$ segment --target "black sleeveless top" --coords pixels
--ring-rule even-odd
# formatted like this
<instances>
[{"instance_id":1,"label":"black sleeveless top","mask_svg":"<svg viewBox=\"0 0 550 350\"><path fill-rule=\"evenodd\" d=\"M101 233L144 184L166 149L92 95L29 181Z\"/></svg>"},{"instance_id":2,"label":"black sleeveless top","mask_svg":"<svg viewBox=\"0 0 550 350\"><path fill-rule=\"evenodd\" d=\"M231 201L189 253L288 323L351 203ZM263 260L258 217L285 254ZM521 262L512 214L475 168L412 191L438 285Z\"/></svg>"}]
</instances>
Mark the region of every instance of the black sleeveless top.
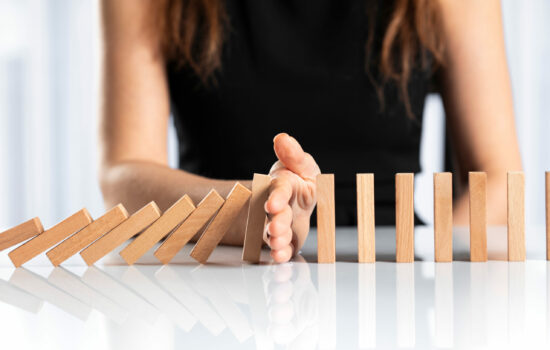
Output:
<instances>
[{"instance_id":1,"label":"black sleeveless top","mask_svg":"<svg viewBox=\"0 0 550 350\"><path fill-rule=\"evenodd\" d=\"M267 173L276 159L272 144L273 137L280 132L286 132L295 137L316 160L323 173L335 173L337 225L356 225L356 173L375 173L375 210L377 225L390 225L394 223L395 199L394 178L395 172L418 172L422 111L432 75L427 71L413 70L409 83L409 93L414 119L408 117L396 84L386 83L383 87L383 105L378 97L376 87L366 73L366 46L369 30L374 30L368 69L372 72L374 81L381 81L377 68L381 42L391 10L391 1L380 0L376 7L376 23L373 27L367 15L367 1L329 0L304 1L296 0L226 0L230 26L222 57L222 68L216 75L217 85L205 86L188 68L179 68L173 61L166 64L172 108L179 144L179 165L181 169L207 177L223 179L251 179L254 172Z\"/></svg>"}]
</instances>

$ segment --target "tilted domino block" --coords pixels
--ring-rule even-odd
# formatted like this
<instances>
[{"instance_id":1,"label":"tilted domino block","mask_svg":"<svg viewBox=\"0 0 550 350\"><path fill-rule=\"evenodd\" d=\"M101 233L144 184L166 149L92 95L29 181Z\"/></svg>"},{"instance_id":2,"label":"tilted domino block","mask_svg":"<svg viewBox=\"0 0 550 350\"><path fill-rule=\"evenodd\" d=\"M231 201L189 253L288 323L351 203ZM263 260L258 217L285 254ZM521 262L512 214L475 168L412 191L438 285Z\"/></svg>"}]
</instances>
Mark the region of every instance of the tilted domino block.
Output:
<instances>
[{"instance_id":1,"label":"tilted domino block","mask_svg":"<svg viewBox=\"0 0 550 350\"><path fill-rule=\"evenodd\" d=\"M43 227L40 218L36 217L31 219L12 228L0 233L0 251L4 250L35 236L43 232Z\"/></svg>"},{"instance_id":2,"label":"tilted domino block","mask_svg":"<svg viewBox=\"0 0 550 350\"><path fill-rule=\"evenodd\" d=\"M268 175L254 174L252 185L252 193L249 206L247 223L243 247L242 260L253 263L257 263L260 261L261 249L263 242L263 234L267 217L264 207L269 195L269 189L271 182L271 177Z\"/></svg>"}]
</instances>

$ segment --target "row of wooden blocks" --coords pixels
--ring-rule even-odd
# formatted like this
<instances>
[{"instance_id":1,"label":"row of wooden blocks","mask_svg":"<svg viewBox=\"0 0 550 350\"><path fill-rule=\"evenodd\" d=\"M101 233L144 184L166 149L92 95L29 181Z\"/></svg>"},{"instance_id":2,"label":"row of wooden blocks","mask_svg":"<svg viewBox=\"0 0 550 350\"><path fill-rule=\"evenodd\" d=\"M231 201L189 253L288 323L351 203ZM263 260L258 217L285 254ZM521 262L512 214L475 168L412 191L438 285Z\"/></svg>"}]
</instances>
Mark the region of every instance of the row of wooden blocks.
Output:
<instances>
[{"instance_id":1,"label":"row of wooden blocks","mask_svg":"<svg viewBox=\"0 0 550 350\"><path fill-rule=\"evenodd\" d=\"M169 263L185 244L202 231L199 239L189 255L201 263L205 263L239 214L248 205L248 215L242 257L244 261L259 263L266 221L264 206L268 196L271 179L268 175L254 174L251 191L237 182L225 200L215 190L211 190L196 207L186 194L162 214L155 202L149 203L131 216L120 203L94 222L85 207L45 232L39 218L32 219L0 234L0 251L26 241L7 255L17 268L45 251L53 265L57 266L79 252L86 263L91 265L133 237L138 236L119 253L129 265L133 264L156 244L166 237L153 254L163 264ZM400 173L395 176L396 198L396 262L414 262L414 175L410 173ZM453 260L452 235L452 173L434 173L434 222L435 262L448 262ZM317 177L317 201L318 263L332 263L336 261L335 248L335 219L334 174L322 174ZM374 174L357 174L358 244L358 262L375 262ZM482 172L470 172L469 177L470 207L470 251L471 261L487 261L487 247L486 174ZM512 261L525 261L524 180L523 172L509 172L507 189L508 201L508 258ZM546 175L546 193L547 213L550 217L550 171ZM550 219L547 222L547 257L550 261Z\"/></svg>"}]
</instances>

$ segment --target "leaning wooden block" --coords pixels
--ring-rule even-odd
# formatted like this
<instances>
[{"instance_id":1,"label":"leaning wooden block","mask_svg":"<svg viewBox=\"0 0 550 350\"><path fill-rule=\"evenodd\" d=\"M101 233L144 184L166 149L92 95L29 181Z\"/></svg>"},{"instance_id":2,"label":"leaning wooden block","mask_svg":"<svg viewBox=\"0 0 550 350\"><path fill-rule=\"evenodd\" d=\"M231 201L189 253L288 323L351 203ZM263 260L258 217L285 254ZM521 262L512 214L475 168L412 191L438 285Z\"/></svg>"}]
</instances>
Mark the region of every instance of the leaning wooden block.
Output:
<instances>
[{"instance_id":1,"label":"leaning wooden block","mask_svg":"<svg viewBox=\"0 0 550 350\"><path fill-rule=\"evenodd\" d=\"M453 241L452 232L453 228L452 197L452 173L434 173L433 182L434 180L434 238L435 260L437 262L451 262L453 259Z\"/></svg>"},{"instance_id":2,"label":"leaning wooden block","mask_svg":"<svg viewBox=\"0 0 550 350\"><path fill-rule=\"evenodd\" d=\"M134 263L159 241L171 232L174 228L188 217L195 208L194 204L188 195L185 195L164 212L164 214L150 226L133 241L120 252L121 257L130 265L134 264Z\"/></svg>"},{"instance_id":3,"label":"leaning wooden block","mask_svg":"<svg viewBox=\"0 0 550 350\"><path fill-rule=\"evenodd\" d=\"M524 208L525 188L524 172L508 172L507 177L507 226L508 234L507 238L508 246L508 261L524 261L526 256L525 235L525 212Z\"/></svg>"},{"instance_id":4,"label":"leaning wooden block","mask_svg":"<svg viewBox=\"0 0 550 350\"><path fill-rule=\"evenodd\" d=\"M396 262L414 262L414 173L399 173L395 175L396 203Z\"/></svg>"},{"instance_id":5,"label":"leaning wooden block","mask_svg":"<svg viewBox=\"0 0 550 350\"><path fill-rule=\"evenodd\" d=\"M151 202L146 205L108 233L104 235L89 246L80 253L80 254L89 267L90 266L126 241L142 231L160 217L160 211L155 202Z\"/></svg>"},{"instance_id":6,"label":"leaning wooden block","mask_svg":"<svg viewBox=\"0 0 550 350\"><path fill-rule=\"evenodd\" d=\"M334 185L334 174L319 174L316 179L317 205L317 239L318 263L333 263L336 261L335 246L335 208Z\"/></svg>"},{"instance_id":7,"label":"leaning wooden block","mask_svg":"<svg viewBox=\"0 0 550 350\"><path fill-rule=\"evenodd\" d=\"M128 213L122 204L119 204L113 208L79 232L73 235L46 253L47 256L55 267L57 266L95 241L102 236L110 231L128 218Z\"/></svg>"},{"instance_id":8,"label":"leaning wooden block","mask_svg":"<svg viewBox=\"0 0 550 350\"><path fill-rule=\"evenodd\" d=\"M35 236L43 232L43 227L39 217L34 218L29 220L5 231L0 234L0 251L4 250Z\"/></svg>"},{"instance_id":9,"label":"leaning wooden block","mask_svg":"<svg viewBox=\"0 0 550 350\"><path fill-rule=\"evenodd\" d=\"M487 251L487 222L486 199L487 201L486 187L487 177L485 172L469 172L469 183L470 229L470 261L475 262L484 262L488 260Z\"/></svg>"},{"instance_id":10,"label":"leaning wooden block","mask_svg":"<svg viewBox=\"0 0 550 350\"><path fill-rule=\"evenodd\" d=\"M51 228L15 249L8 254L14 265L18 267L74 233L89 225L93 221L87 210L84 208L64 220Z\"/></svg>"},{"instance_id":11,"label":"leaning wooden block","mask_svg":"<svg viewBox=\"0 0 550 350\"><path fill-rule=\"evenodd\" d=\"M545 198L546 202L546 238L547 246L546 250L547 254L546 255L548 260L550 261L550 172L546 172L545 175L546 194Z\"/></svg>"},{"instance_id":12,"label":"leaning wooden block","mask_svg":"<svg viewBox=\"0 0 550 350\"><path fill-rule=\"evenodd\" d=\"M247 223L243 248L242 260L257 264L260 260L261 249L263 242L263 234L267 217L264 207L269 195L269 189L271 182L271 177L268 175L254 174L252 185L252 193L249 206Z\"/></svg>"},{"instance_id":13,"label":"leaning wooden block","mask_svg":"<svg viewBox=\"0 0 550 350\"><path fill-rule=\"evenodd\" d=\"M229 194L225 202L222 206L218 213L205 230L192 250L190 256L201 263L205 263L215 248L221 240L241 211L247 203L251 195L251 191L239 183L237 182Z\"/></svg>"},{"instance_id":14,"label":"leaning wooden block","mask_svg":"<svg viewBox=\"0 0 550 350\"><path fill-rule=\"evenodd\" d=\"M357 190L357 205L358 239L358 263L370 263L375 262L376 258L375 245L375 225L374 202L374 174L356 174Z\"/></svg>"},{"instance_id":15,"label":"leaning wooden block","mask_svg":"<svg viewBox=\"0 0 550 350\"><path fill-rule=\"evenodd\" d=\"M180 250L186 244L200 231L217 212L224 203L224 200L213 188L208 194L197 206L197 207L181 225L166 238L166 239L157 249L154 254L156 258L164 264L168 264Z\"/></svg>"}]
</instances>

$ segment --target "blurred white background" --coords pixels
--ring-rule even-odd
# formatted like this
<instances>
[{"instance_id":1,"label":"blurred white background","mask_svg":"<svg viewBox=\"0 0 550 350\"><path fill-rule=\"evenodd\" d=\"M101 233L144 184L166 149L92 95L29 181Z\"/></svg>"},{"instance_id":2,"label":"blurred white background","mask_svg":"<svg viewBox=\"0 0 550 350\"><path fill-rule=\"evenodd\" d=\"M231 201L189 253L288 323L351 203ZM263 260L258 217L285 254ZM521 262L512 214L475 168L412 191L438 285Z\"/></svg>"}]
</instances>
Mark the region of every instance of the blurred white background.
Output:
<instances>
[{"instance_id":1,"label":"blurred white background","mask_svg":"<svg viewBox=\"0 0 550 350\"><path fill-rule=\"evenodd\" d=\"M39 216L46 228L83 207L87 207L95 218L104 211L97 180L97 119L99 82L98 73L99 65L98 10L96 0L0 0L0 231L34 216ZM548 63L550 56L550 24L547 20L550 15L550 0L531 0L527 1L505 0L503 6L507 50L512 79L518 131L526 176L526 218L529 225L539 225L544 223L544 170L550 170L550 119L546 116L550 95L550 69ZM422 158L423 172L417 176L415 197L417 212L429 223L432 219L432 173L443 169L442 134L444 127L443 111L439 96L429 96L425 112L426 128L423 137ZM175 166L175 140L171 132L171 163Z\"/></svg>"}]
</instances>

